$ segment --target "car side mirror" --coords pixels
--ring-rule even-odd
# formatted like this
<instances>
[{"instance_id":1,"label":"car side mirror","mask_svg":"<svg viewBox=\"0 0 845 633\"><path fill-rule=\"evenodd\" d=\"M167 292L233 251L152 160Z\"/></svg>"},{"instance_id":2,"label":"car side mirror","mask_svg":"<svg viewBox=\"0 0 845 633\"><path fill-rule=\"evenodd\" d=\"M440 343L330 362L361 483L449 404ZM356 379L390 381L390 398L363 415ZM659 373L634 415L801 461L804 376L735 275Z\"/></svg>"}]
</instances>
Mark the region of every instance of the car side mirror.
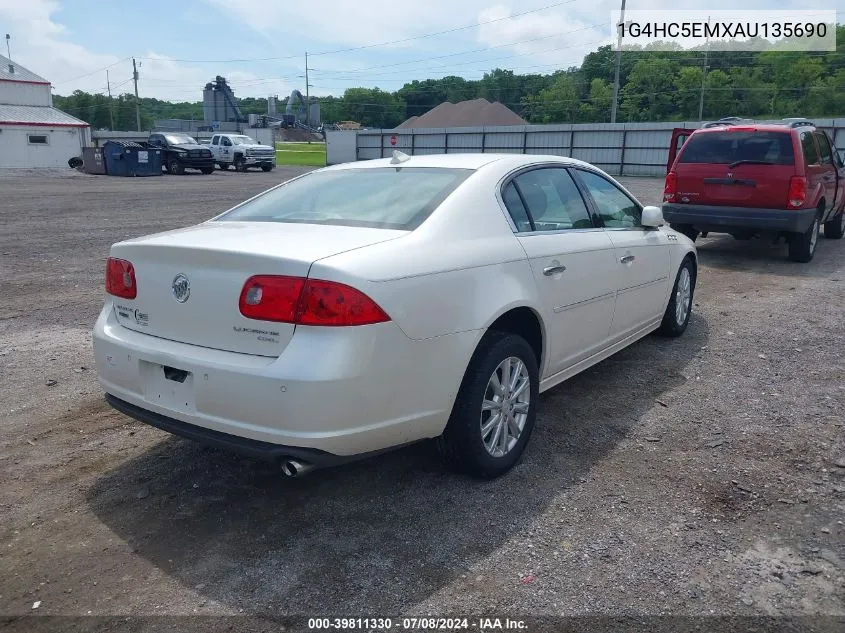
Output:
<instances>
[{"instance_id":1,"label":"car side mirror","mask_svg":"<svg viewBox=\"0 0 845 633\"><path fill-rule=\"evenodd\" d=\"M657 228L665 224L661 208L656 206L647 206L643 208L641 222L643 227L650 228Z\"/></svg>"}]
</instances>

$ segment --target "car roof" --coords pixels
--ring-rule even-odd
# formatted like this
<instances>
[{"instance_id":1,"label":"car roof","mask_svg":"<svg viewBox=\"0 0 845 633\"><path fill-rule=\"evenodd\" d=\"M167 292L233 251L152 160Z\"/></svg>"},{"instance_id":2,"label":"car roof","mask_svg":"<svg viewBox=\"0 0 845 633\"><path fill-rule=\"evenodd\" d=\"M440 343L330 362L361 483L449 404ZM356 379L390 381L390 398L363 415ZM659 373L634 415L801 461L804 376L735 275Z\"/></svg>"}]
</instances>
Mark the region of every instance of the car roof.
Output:
<instances>
[{"instance_id":1,"label":"car roof","mask_svg":"<svg viewBox=\"0 0 845 633\"><path fill-rule=\"evenodd\" d=\"M502 168L511 169L545 163L558 163L565 165L599 169L586 162L571 158L553 155L493 153L456 153L452 154L430 154L410 156L406 161L397 164L392 161L392 157L351 162L335 165L325 168L329 170L342 169L362 169L392 167L445 168L477 170L493 163L499 163Z\"/></svg>"}]
</instances>

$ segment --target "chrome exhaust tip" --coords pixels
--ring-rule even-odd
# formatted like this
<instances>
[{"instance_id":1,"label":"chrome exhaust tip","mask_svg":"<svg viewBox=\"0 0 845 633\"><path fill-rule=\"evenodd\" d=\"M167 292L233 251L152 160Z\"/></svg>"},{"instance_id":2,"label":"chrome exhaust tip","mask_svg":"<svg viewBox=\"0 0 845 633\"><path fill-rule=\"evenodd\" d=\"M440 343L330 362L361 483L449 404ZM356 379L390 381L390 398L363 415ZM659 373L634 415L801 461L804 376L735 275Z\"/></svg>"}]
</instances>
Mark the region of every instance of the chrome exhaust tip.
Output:
<instances>
[{"instance_id":1,"label":"chrome exhaust tip","mask_svg":"<svg viewBox=\"0 0 845 633\"><path fill-rule=\"evenodd\" d=\"M301 477L314 470L315 466L311 464L300 462L296 460L286 460L282 462L282 470L285 475L289 477Z\"/></svg>"}]
</instances>

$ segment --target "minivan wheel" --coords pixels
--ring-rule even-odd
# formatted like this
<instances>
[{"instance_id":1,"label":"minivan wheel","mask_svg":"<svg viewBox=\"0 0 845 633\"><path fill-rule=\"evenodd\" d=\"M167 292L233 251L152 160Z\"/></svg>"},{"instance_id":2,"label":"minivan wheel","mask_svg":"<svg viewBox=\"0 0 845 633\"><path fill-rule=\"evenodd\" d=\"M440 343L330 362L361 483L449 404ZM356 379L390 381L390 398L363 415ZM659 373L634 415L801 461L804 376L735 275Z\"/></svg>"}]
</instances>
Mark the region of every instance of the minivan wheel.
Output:
<instances>
[{"instance_id":1,"label":"minivan wheel","mask_svg":"<svg viewBox=\"0 0 845 633\"><path fill-rule=\"evenodd\" d=\"M826 239L841 239L845 233L845 208L839 214L824 224L824 234Z\"/></svg>"},{"instance_id":2,"label":"minivan wheel","mask_svg":"<svg viewBox=\"0 0 845 633\"><path fill-rule=\"evenodd\" d=\"M817 246L820 228L819 216L816 216L807 231L803 233L789 233L788 244L789 259L796 262L807 263L813 259Z\"/></svg>"},{"instance_id":3,"label":"minivan wheel","mask_svg":"<svg viewBox=\"0 0 845 633\"><path fill-rule=\"evenodd\" d=\"M506 332L491 331L484 336L469 364L444 433L437 439L437 446L446 464L452 469L483 478L498 477L512 468L518 461L528 442L534 426L539 395L539 373L536 355L529 343L520 336Z\"/></svg>"}]
</instances>

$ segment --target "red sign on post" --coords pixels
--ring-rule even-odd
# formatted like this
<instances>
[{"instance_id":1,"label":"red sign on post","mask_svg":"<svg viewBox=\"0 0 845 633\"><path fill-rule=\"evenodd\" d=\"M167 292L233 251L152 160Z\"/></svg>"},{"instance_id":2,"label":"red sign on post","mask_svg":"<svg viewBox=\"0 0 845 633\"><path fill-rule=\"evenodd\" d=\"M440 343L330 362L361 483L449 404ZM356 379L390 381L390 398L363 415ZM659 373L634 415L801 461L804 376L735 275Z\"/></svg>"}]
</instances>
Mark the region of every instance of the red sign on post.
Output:
<instances>
[{"instance_id":1,"label":"red sign on post","mask_svg":"<svg viewBox=\"0 0 845 633\"><path fill-rule=\"evenodd\" d=\"M395 146L397 143L398 139L396 135L392 135L390 139L390 142L392 146Z\"/></svg>"}]
</instances>

